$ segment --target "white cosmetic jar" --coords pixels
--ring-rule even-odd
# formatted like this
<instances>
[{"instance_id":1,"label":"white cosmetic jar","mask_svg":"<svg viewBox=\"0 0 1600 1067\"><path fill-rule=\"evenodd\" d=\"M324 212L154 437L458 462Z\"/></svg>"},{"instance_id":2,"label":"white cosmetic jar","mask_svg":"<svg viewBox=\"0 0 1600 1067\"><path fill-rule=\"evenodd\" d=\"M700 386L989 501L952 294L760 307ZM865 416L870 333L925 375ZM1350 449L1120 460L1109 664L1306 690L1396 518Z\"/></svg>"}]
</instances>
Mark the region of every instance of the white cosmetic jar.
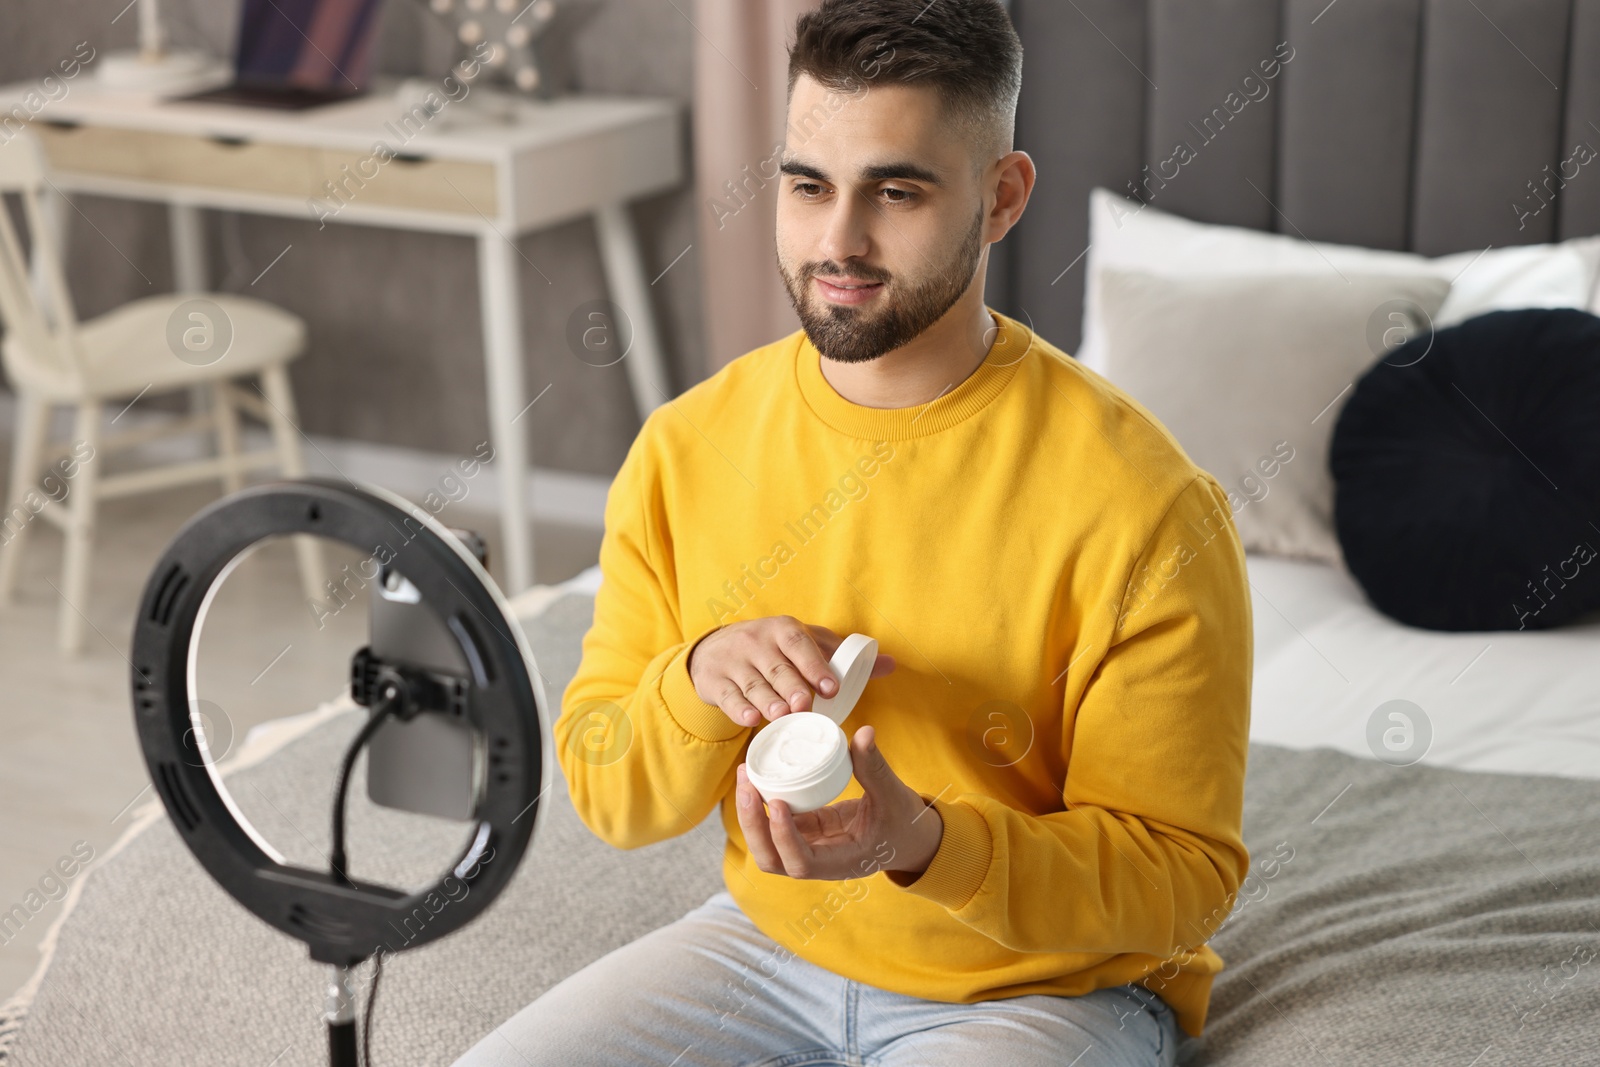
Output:
<instances>
[{"instance_id":1,"label":"white cosmetic jar","mask_svg":"<svg viewBox=\"0 0 1600 1067\"><path fill-rule=\"evenodd\" d=\"M877 640L862 634L852 634L841 642L829 664L841 685L834 698L814 697L812 711L788 713L762 727L750 743L745 760L748 779L766 801L783 800L794 813L808 812L831 804L849 785L853 772L848 739L841 725L862 694L877 657Z\"/></svg>"}]
</instances>

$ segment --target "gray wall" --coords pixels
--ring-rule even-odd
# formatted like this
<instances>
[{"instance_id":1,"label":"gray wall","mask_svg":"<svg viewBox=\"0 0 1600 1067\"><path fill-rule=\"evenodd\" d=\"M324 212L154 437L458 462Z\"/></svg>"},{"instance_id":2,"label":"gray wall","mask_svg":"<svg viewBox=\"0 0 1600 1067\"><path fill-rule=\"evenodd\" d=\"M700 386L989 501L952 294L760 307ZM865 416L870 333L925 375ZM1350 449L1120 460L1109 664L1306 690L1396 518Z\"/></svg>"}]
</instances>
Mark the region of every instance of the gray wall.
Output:
<instances>
[{"instance_id":1,"label":"gray wall","mask_svg":"<svg viewBox=\"0 0 1600 1067\"><path fill-rule=\"evenodd\" d=\"M261 296L308 319L311 348L292 370L303 428L310 433L444 452L466 452L488 436L474 247L468 238L332 224L319 231L313 221L208 212L207 221L215 288ZM528 398L552 386L519 425L531 424L532 461L539 467L608 476L616 471L640 425L622 365L595 369L568 352L564 329L569 315L584 302L607 295L592 224L583 220L522 237L518 250L550 279L521 264ZM571 86L582 92L668 95L684 105L684 158L690 162L688 110L692 92L693 27L673 5L659 0L564 0L571 43ZM173 287L164 209L125 201L77 196L67 265L80 316L93 315L123 301ZM85 39L99 52L133 45L135 12L110 23L127 0L5 0L0 19L0 78L6 83L38 79ZM668 355L673 391L703 379L698 266L692 250L652 289ZM452 60L449 34L417 0L386 0L377 59L379 70L394 74L441 74ZM686 187L632 205L652 279L694 240L695 196ZM164 0L165 20L176 43L203 43L215 54L231 53L236 0ZM249 282L290 244L294 247L253 288Z\"/></svg>"}]
</instances>

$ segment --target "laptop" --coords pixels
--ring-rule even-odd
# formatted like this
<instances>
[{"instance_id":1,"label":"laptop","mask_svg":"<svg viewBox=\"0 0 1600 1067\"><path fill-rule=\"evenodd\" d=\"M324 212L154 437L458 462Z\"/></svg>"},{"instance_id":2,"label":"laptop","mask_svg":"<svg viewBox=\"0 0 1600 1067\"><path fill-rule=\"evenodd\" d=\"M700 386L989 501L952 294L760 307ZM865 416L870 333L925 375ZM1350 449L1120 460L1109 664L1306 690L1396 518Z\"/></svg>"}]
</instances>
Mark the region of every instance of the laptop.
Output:
<instances>
[{"instance_id":1,"label":"laptop","mask_svg":"<svg viewBox=\"0 0 1600 1067\"><path fill-rule=\"evenodd\" d=\"M368 89L372 62L372 49L380 0L243 0L234 60L234 78L231 84L185 97L184 99L298 110L359 96Z\"/></svg>"}]
</instances>

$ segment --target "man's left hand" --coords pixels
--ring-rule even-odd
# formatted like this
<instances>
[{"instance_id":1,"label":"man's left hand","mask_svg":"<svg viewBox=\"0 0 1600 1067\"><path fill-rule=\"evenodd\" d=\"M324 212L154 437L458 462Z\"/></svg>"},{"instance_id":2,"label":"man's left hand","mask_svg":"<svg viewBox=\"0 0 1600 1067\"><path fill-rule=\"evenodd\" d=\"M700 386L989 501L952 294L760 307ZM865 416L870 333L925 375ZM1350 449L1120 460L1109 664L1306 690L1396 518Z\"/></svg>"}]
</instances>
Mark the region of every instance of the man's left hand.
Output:
<instances>
[{"instance_id":1,"label":"man's left hand","mask_svg":"<svg viewBox=\"0 0 1600 1067\"><path fill-rule=\"evenodd\" d=\"M736 769L736 807L748 849L762 871L803 879L838 880L861 877L880 869L903 872L906 879L920 875L933 859L942 838L943 822L936 809L896 776L876 744L874 727L867 725L857 729L849 745L854 774L864 794L811 812L793 813L782 799L769 802L770 816L763 809L761 796L748 779L743 762ZM883 844L890 846L885 858Z\"/></svg>"}]
</instances>

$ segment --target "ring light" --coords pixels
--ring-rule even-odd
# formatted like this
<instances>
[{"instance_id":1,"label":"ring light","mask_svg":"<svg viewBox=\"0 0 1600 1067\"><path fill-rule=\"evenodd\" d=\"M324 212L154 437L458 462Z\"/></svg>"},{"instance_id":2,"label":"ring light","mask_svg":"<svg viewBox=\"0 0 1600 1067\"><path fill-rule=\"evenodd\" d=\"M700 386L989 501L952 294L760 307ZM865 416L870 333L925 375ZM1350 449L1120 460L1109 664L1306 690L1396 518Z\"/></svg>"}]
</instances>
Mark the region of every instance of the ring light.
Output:
<instances>
[{"instance_id":1,"label":"ring light","mask_svg":"<svg viewBox=\"0 0 1600 1067\"><path fill-rule=\"evenodd\" d=\"M308 946L311 958L339 969L348 986L348 970L378 951L391 927L443 893L452 878L471 889L432 917L405 949L447 936L476 917L507 886L543 815L542 784L554 780L547 699L525 637L494 582L462 543L426 511L387 491L323 479L301 479L253 486L208 506L184 525L155 566L141 599L130 652L136 729L152 782L184 843L215 881L257 917ZM413 892L287 863L242 816L224 788L191 705L195 695L197 634L213 596L227 574L254 546L273 536L315 534L345 543L402 572L455 639L468 672L457 678L401 664L376 664L363 648L353 664L352 690L359 702L375 706L373 688L380 688L405 718L424 710L461 716L482 737L485 766L477 794L472 839L434 884Z\"/></svg>"}]
</instances>

